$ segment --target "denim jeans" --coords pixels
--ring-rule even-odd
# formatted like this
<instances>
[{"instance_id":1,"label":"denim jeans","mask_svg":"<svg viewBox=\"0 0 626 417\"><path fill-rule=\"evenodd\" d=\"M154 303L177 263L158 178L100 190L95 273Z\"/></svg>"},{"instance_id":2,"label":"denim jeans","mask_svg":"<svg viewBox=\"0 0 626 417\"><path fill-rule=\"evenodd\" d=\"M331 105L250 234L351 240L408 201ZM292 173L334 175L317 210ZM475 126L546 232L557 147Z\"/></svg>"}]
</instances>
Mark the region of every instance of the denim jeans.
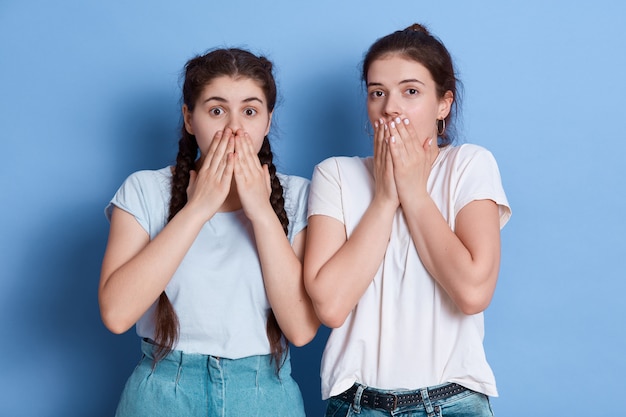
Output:
<instances>
[{"instance_id":1,"label":"denim jeans","mask_svg":"<svg viewBox=\"0 0 626 417\"><path fill-rule=\"evenodd\" d=\"M271 355L254 356L233 360L198 354L187 354L180 351L173 351L153 367L153 345L142 340L142 357L126 384L117 408L116 417L170 416L201 417L225 417L252 416L305 417L302 397L298 386L291 376L291 365L288 353L278 375L274 363L270 361Z\"/></svg>"},{"instance_id":2,"label":"denim jeans","mask_svg":"<svg viewBox=\"0 0 626 417\"><path fill-rule=\"evenodd\" d=\"M421 392L424 402L418 405L399 407L391 411L363 407L358 404L346 402L336 397L331 397L328 401L325 417L387 417L391 416L396 417L494 417L488 397L483 394L469 390L441 400L432 401L428 398L427 389L413 391L396 391L376 390L382 393L407 394ZM428 388L436 389L446 384ZM355 402L359 395L357 391Z\"/></svg>"}]
</instances>

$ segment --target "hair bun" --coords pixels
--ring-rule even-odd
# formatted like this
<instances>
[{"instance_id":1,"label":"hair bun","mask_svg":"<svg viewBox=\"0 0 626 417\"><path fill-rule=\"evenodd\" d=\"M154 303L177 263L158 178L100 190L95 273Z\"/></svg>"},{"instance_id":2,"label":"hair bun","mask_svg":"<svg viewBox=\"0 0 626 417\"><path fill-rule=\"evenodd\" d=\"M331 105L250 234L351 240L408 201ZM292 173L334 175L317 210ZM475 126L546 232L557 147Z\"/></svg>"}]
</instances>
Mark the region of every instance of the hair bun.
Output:
<instances>
[{"instance_id":1,"label":"hair bun","mask_svg":"<svg viewBox=\"0 0 626 417\"><path fill-rule=\"evenodd\" d=\"M259 60L261 64L267 71L271 73L273 69L273 63L268 59L264 56L259 56Z\"/></svg>"},{"instance_id":2,"label":"hair bun","mask_svg":"<svg viewBox=\"0 0 626 417\"><path fill-rule=\"evenodd\" d=\"M405 31L420 32L430 36L430 33L426 27L418 23L415 23L405 29Z\"/></svg>"}]
</instances>

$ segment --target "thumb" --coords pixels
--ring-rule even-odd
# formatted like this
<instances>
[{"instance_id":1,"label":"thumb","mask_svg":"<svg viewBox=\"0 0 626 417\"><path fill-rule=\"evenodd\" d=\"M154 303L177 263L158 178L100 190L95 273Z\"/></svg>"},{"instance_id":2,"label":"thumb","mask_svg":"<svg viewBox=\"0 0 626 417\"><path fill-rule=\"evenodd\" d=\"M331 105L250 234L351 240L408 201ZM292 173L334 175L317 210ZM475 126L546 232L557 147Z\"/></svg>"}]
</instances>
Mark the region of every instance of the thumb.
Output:
<instances>
[{"instance_id":1,"label":"thumb","mask_svg":"<svg viewBox=\"0 0 626 417\"><path fill-rule=\"evenodd\" d=\"M197 177L197 172L193 170L192 169L189 173L189 183L187 189L188 194L189 192L189 191L193 189L195 185Z\"/></svg>"},{"instance_id":2,"label":"thumb","mask_svg":"<svg viewBox=\"0 0 626 417\"><path fill-rule=\"evenodd\" d=\"M263 169L264 175L266 182L266 186L268 193L272 194L271 193L272 188L271 185L271 178L269 172L269 168L267 164L263 164Z\"/></svg>"}]
</instances>

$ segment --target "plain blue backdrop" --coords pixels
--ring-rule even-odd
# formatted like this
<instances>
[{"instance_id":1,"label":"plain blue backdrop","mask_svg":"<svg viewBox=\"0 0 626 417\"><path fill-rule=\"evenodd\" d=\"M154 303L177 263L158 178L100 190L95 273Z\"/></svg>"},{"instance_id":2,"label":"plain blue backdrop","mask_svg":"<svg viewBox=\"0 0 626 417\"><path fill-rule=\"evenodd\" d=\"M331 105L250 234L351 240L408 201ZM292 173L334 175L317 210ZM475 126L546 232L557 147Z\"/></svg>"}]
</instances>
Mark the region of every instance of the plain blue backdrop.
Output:
<instances>
[{"instance_id":1,"label":"plain blue backdrop","mask_svg":"<svg viewBox=\"0 0 626 417\"><path fill-rule=\"evenodd\" d=\"M368 155L371 151L358 71L364 51L376 38L417 21L424 23L445 42L455 59L465 92L460 123L461 140L485 146L495 154L514 215L503 231L501 274L493 303L486 312L486 352L498 380L500 396L492 401L497 416L553 416L618 415L624 412L626 362L625 185L626 5L620 1L417 1L226 1L190 0L170 1L0 0L0 294L0 415L10 417L111 416L123 385L139 357L139 341L132 330L119 337L108 332L100 321L97 300L99 270L109 228L102 210L124 178L135 170L161 168L175 159L180 109L179 74L186 60L215 46L241 46L269 56L276 66L281 98L275 117L274 146L280 170L309 178L315 164L331 155ZM328 330L323 328L311 345L293 351L294 373L304 393L308 416L321 416L324 408L319 392L319 361Z\"/></svg>"}]
</instances>

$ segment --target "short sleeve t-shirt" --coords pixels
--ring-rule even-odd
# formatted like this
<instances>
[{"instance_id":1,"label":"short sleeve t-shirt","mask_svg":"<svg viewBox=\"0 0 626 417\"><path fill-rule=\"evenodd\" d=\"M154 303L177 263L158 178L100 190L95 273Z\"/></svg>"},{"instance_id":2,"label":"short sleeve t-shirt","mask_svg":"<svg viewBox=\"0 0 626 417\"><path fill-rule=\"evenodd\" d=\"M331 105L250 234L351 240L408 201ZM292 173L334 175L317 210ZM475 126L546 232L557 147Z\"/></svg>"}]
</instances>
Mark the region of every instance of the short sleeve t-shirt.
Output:
<instances>
[{"instance_id":1,"label":"short sleeve t-shirt","mask_svg":"<svg viewBox=\"0 0 626 417\"><path fill-rule=\"evenodd\" d=\"M233 359L271 353L266 333L266 323L270 308L266 295L252 227L242 209L234 212L218 212L205 224L166 288L166 292L176 311L180 326L180 337L174 349L190 353L200 353ZM156 171L139 171L129 176L119 189L104 212L109 220L114 206L131 213L152 239L165 227L169 211L171 172L170 166ZM306 207L310 181L300 177L277 174L282 186L286 212L289 219L288 238L292 244L296 235L307 226ZM136 325L137 334L143 338L154 338L154 323L153 316L156 303L140 319Z\"/></svg>"},{"instance_id":2,"label":"short sleeve t-shirt","mask_svg":"<svg viewBox=\"0 0 626 417\"><path fill-rule=\"evenodd\" d=\"M494 375L486 359L483 347L484 325L482 313L470 316L463 314L429 274L421 262L408 229L402 210L398 209L393 221L390 242L378 272L358 303L341 327L332 330L323 355L321 372L323 399L339 394L357 382L380 389L409 390L450 382L454 382L490 396L497 395ZM501 228L508 220L511 214L496 162L491 153L477 145L466 144L457 147L449 146L441 149L431 171L427 185L429 193L449 225L454 231L456 216L463 207L474 200L491 199L499 206ZM333 217L343 223L349 238L374 197L373 158L337 157L325 160L316 167L313 174L309 202L309 216L322 215Z\"/></svg>"}]
</instances>

